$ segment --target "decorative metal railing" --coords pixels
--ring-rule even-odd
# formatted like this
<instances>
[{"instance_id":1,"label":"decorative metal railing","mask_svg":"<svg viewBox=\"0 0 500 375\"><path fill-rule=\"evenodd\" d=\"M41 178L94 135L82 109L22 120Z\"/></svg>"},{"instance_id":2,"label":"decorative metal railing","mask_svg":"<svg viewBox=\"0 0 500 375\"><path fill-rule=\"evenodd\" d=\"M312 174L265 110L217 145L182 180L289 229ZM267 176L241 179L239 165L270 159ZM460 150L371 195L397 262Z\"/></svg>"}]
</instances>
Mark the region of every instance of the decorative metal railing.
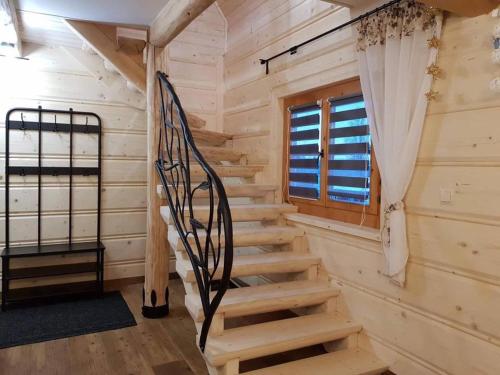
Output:
<instances>
[{"instance_id":1,"label":"decorative metal railing","mask_svg":"<svg viewBox=\"0 0 500 375\"><path fill-rule=\"evenodd\" d=\"M167 197L172 219L191 262L197 282L204 313L204 320L198 344L203 352L204 350L211 322L224 295L229 286L233 259L233 237L231 213L224 187L220 179L204 158L197 148L187 122L187 118L173 87L164 73L157 72L160 89L160 103L161 115L160 138L156 168ZM197 220L193 202L197 198L207 199L209 207L208 220ZM203 178L195 183L191 173L194 165L201 167Z\"/></svg>"}]
</instances>

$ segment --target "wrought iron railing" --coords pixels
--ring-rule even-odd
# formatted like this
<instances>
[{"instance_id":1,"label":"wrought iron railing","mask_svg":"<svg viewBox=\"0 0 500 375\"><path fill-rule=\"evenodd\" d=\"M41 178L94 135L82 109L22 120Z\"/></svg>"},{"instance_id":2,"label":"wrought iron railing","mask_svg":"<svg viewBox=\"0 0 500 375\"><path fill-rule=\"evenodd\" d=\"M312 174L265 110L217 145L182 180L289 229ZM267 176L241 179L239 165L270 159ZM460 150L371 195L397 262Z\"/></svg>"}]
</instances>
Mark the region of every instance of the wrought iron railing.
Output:
<instances>
[{"instance_id":1,"label":"wrought iron railing","mask_svg":"<svg viewBox=\"0 0 500 375\"><path fill-rule=\"evenodd\" d=\"M233 259L233 238L231 214L224 187L220 179L198 150L196 146L180 101L166 75L161 72L157 72L160 89L160 105L161 115L160 138L156 168L165 191L172 219L191 262L199 291L204 314L204 319L198 345L204 351L210 325L222 298L229 286ZM207 199L209 207L208 220L197 220L193 202L197 198ZM194 164L202 168L202 181L193 182L191 171Z\"/></svg>"}]
</instances>

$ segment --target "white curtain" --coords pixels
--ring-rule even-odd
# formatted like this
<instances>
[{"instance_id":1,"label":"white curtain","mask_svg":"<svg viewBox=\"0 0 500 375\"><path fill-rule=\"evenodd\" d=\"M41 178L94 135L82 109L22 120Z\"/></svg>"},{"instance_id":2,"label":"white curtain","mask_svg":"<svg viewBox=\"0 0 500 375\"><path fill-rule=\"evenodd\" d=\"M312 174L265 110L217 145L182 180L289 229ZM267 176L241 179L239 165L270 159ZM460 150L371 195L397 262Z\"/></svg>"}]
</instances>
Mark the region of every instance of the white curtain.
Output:
<instances>
[{"instance_id":1,"label":"white curtain","mask_svg":"<svg viewBox=\"0 0 500 375\"><path fill-rule=\"evenodd\" d=\"M360 23L358 27L358 52L360 68L360 76L374 149L381 175L384 200L382 207L383 223L382 243L386 261L386 273L396 283L403 286L405 281L405 271L409 253L406 230L406 221L403 201L413 174L429 97L433 95L431 87L435 75L429 74L428 67L433 66L437 57L437 42L441 34L442 14L413 1L408 1L392 7Z\"/></svg>"}]
</instances>

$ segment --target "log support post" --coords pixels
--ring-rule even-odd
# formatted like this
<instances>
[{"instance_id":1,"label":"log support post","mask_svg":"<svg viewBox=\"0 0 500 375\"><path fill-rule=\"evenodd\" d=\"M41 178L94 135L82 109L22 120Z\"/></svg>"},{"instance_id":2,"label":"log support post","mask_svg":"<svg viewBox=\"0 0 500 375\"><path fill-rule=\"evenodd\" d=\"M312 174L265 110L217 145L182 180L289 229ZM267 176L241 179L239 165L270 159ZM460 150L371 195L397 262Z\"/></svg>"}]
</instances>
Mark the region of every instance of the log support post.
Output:
<instances>
[{"instance_id":1,"label":"log support post","mask_svg":"<svg viewBox=\"0 0 500 375\"><path fill-rule=\"evenodd\" d=\"M170 250L167 239L167 228L160 214L161 199L156 191L159 180L154 164L157 158L160 124L159 107L159 90L156 78L156 58L160 50L149 43L147 53L147 127L148 139L147 146L148 150L147 157L147 235L145 259L145 279L142 311L145 318L160 318L168 315L169 310L168 297L168 286Z\"/></svg>"}]
</instances>

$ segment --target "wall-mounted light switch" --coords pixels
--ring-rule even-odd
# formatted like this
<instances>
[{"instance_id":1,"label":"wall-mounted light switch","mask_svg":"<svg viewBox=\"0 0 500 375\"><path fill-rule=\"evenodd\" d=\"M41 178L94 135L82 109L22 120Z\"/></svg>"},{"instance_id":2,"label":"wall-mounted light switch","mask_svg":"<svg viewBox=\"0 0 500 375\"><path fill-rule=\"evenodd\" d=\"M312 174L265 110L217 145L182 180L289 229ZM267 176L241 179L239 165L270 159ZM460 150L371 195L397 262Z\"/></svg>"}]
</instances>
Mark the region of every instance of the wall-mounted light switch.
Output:
<instances>
[{"instance_id":1,"label":"wall-mounted light switch","mask_svg":"<svg viewBox=\"0 0 500 375\"><path fill-rule=\"evenodd\" d=\"M447 189L441 188L440 191L440 199L441 203L450 203L452 200L453 191L451 189Z\"/></svg>"}]
</instances>

